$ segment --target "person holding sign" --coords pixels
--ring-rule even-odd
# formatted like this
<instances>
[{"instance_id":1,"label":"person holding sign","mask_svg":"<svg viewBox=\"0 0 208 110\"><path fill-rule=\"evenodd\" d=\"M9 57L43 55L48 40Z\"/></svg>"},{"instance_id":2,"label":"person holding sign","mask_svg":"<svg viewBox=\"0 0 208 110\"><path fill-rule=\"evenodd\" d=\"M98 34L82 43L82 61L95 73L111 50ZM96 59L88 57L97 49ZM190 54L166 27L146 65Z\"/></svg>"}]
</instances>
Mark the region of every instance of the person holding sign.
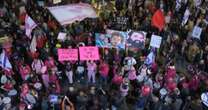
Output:
<instances>
[{"instance_id":1,"label":"person holding sign","mask_svg":"<svg viewBox=\"0 0 208 110\"><path fill-rule=\"evenodd\" d=\"M66 66L66 70L65 73L67 77L70 84L74 83L73 82L73 73L72 68L69 62L68 62Z\"/></svg>"},{"instance_id":2,"label":"person holding sign","mask_svg":"<svg viewBox=\"0 0 208 110\"><path fill-rule=\"evenodd\" d=\"M87 72L88 76L88 81L90 84L92 78L92 83L95 83L95 79L96 71L97 66L94 61L90 60L92 61L87 61L87 68L88 74Z\"/></svg>"},{"instance_id":3,"label":"person holding sign","mask_svg":"<svg viewBox=\"0 0 208 110\"><path fill-rule=\"evenodd\" d=\"M99 67L100 79L101 85L103 82L105 86L107 83L107 78L109 73L110 67L109 69L109 65L110 64L106 63L106 61L101 60Z\"/></svg>"}]
</instances>

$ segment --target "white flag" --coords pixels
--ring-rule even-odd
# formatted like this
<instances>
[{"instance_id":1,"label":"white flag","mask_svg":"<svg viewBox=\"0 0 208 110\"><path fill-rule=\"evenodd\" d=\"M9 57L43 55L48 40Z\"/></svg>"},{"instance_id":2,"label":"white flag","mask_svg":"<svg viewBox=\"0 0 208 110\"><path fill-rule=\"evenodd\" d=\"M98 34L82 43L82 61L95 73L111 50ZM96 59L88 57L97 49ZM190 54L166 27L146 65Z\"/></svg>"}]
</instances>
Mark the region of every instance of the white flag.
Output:
<instances>
[{"instance_id":1,"label":"white flag","mask_svg":"<svg viewBox=\"0 0 208 110\"><path fill-rule=\"evenodd\" d=\"M176 11L180 11L179 10L181 7L181 0L176 0L176 8L175 6Z\"/></svg>"},{"instance_id":2,"label":"white flag","mask_svg":"<svg viewBox=\"0 0 208 110\"><path fill-rule=\"evenodd\" d=\"M30 49L31 52L36 52L37 41L36 40L36 36L33 36L33 38L31 42Z\"/></svg>"},{"instance_id":3,"label":"white flag","mask_svg":"<svg viewBox=\"0 0 208 110\"><path fill-rule=\"evenodd\" d=\"M197 8L201 5L202 1L200 0L194 0L194 4L196 8L197 6Z\"/></svg>"},{"instance_id":4,"label":"white flag","mask_svg":"<svg viewBox=\"0 0 208 110\"><path fill-rule=\"evenodd\" d=\"M25 22L25 27L26 33L25 33L30 39L31 37L31 33L32 31L37 25L32 19L30 16L26 15Z\"/></svg>"},{"instance_id":5,"label":"white flag","mask_svg":"<svg viewBox=\"0 0 208 110\"><path fill-rule=\"evenodd\" d=\"M190 14L190 13L189 9L186 9L185 13L184 14L183 19L181 25L184 26L187 22L189 18Z\"/></svg>"},{"instance_id":6,"label":"white flag","mask_svg":"<svg viewBox=\"0 0 208 110\"><path fill-rule=\"evenodd\" d=\"M4 49L3 51L0 55L0 66L5 69L12 69L12 66L10 62L9 61L8 57L6 55Z\"/></svg>"}]
</instances>

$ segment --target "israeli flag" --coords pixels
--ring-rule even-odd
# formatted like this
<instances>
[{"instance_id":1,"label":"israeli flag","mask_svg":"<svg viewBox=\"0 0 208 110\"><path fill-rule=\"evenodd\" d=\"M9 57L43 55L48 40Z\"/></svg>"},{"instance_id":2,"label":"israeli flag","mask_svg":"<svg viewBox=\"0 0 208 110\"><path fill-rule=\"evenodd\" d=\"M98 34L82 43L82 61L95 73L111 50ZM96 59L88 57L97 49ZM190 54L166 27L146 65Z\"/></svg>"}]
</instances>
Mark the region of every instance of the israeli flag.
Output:
<instances>
[{"instance_id":1,"label":"israeli flag","mask_svg":"<svg viewBox=\"0 0 208 110\"><path fill-rule=\"evenodd\" d=\"M187 22L189 18L190 14L190 13L189 9L186 9L185 13L184 14L183 19L181 25L184 26Z\"/></svg>"},{"instance_id":2,"label":"israeli flag","mask_svg":"<svg viewBox=\"0 0 208 110\"><path fill-rule=\"evenodd\" d=\"M0 55L0 66L5 69L12 69L12 65L11 64L9 61L8 57L6 55L4 50Z\"/></svg>"},{"instance_id":3,"label":"israeli flag","mask_svg":"<svg viewBox=\"0 0 208 110\"><path fill-rule=\"evenodd\" d=\"M154 51L151 51L148 55L144 63L144 64L148 65L152 65L150 64L154 63L155 59L155 55Z\"/></svg>"},{"instance_id":4,"label":"israeli flag","mask_svg":"<svg viewBox=\"0 0 208 110\"><path fill-rule=\"evenodd\" d=\"M180 10L181 6L181 0L176 0L176 5L175 10L178 11Z\"/></svg>"},{"instance_id":5,"label":"israeli flag","mask_svg":"<svg viewBox=\"0 0 208 110\"><path fill-rule=\"evenodd\" d=\"M202 2L202 0L194 0L194 3L195 7L199 8Z\"/></svg>"},{"instance_id":6,"label":"israeli flag","mask_svg":"<svg viewBox=\"0 0 208 110\"><path fill-rule=\"evenodd\" d=\"M33 29L36 27L37 27L37 25L32 18L28 15L26 15L25 20L25 34L30 38L31 38L31 34Z\"/></svg>"}]
</instances>

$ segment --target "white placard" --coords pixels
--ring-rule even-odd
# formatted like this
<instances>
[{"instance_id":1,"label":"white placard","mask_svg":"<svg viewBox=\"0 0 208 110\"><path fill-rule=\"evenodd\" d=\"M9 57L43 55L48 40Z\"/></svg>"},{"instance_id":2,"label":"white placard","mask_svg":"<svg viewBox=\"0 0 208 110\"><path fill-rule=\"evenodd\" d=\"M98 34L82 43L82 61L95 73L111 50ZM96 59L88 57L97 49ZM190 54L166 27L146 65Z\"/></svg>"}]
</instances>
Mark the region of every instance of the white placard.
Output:
<instances>
[{"instance_id":1,"label":"white placard","mask_svg":"<svg viewBox=\"0 0 208 110\"><path fill-rule=\"evenodd\" d=\"M192 37L199 39L200 39L201 31L202 33L202 28L201 28L197 26L195 26L192 33Z\"/></svg>"},{"instance_id":2,"label":"white placard","mask_svg":"<svg viewBox=\"0 0 208 110\"><path fill-rule=\"evenodd\" d=\"M19 9L20 13L21 14L26 12L25 6L21 6Z\"/></svg>"},{"instance_id":3,"label":"white placard","mask_svg":"<svg viewBox=\"0 0 208 110\"><path fill-rule=\"evenodd\" d=\"M53 3L56 4L60 3L62 1L60 0L53 0Z\"/></svg>"},{"instance_id":4,"label":"white placard","mask_svg":"<svg viewBox=\"0 0 208 110\"><path fill-rule=\"evenodd\" d=\"M157 48L161 48L160 47L162 41L162 37L157 35L152 35L151 37L150 46Z\"/></svg>"},{"instance_id":5,"label":"white placard","mask_svg":"<svg viewBox=\"0 0 208 110\"><path fill-rule=\"evenodd\" d=\"M38 5L38 6L43 7L44 5L44 1L37 1Z\"/></svg>"},{"instance_id":6,"label":"white placard","mask_svg":"<svg viewBox=\"0 0 208 110\"><path fill-rule=\"evenodd\" d=\"M85 19L86 18L96 18L97 16L95 11L91 5L83 3L78 3L80 4L73 4L60 6L50 7L48 8L51 13L61 25L71 24L72 23L76 21L81 21Z\"/></svg>"},{"instance_id":7,"label":"white placard","mask_svg":"<svg viewBox=\"0 0 208 110\"><path fill-rule=\"evenodd\" d=\"M57 39L60 40L65 40L66 38L66 36L67 34L63 32L60 32L58 35Z\"/></svg>"}]
</instances>

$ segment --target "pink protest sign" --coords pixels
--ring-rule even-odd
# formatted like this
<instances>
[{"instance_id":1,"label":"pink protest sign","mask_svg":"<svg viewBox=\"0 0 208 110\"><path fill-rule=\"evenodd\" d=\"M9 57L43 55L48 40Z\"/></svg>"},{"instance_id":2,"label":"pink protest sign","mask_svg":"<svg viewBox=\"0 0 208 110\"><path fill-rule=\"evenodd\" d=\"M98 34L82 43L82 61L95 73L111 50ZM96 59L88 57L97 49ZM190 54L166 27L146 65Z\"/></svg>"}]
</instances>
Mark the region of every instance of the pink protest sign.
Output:
<instances>
[{"instance_id":1,"label":"pink protest sign","mask_svg":"<svg viewBox=\"0 0 208 110\"><path fill-rule=\"evenodd\" d=\"M80 55L80 60L99 60L99 52L98 47L92 46L88 46L84 47L79 47Z\"/></svg>"},{"instance_id":2,"label":"pink protest sign","mask_svg":"<svg viewBox=\"0 0 208 110\"><path fill-rule=\"evenodd\" d=\"M78 60L78 50L76 49L58 49L58 60L61 61L67 61Z\"/></svg>"}]
</instances>

